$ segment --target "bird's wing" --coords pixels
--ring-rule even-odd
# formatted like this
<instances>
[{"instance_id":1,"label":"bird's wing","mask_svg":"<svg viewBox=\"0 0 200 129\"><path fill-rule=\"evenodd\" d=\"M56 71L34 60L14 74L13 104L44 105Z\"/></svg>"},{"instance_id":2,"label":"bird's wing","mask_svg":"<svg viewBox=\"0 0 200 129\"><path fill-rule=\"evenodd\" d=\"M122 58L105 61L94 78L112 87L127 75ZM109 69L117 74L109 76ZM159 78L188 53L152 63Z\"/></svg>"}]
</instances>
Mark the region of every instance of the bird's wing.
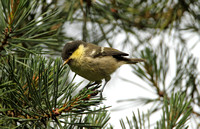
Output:
<instances>
[{"instance_id":1,"label":"bird's wing","mask_svg":"<svg viewBox=\"0 0 200 129\"><path fill-rule=\"evenodd\" d=\"M106 47L101 47L100 57L101 56L127 56L130 54L125 53L115 49Z\"/></svg>"},{"instance_id":2,"label":"bird's wing","mask_svg":"<svg viewBox=\"0 0 200 129\"><path fill-rule=\"evenodd\" d=\"M92 57L96 58L95 57L109 56L120 57L124 56L128 56L129 54L119 51L119 50L107 47L100 47L96 45L88 43L86 44L89 50L90 48L90 51L85 51L88 52L86 55Z\"/></svg>"}]
</instances>

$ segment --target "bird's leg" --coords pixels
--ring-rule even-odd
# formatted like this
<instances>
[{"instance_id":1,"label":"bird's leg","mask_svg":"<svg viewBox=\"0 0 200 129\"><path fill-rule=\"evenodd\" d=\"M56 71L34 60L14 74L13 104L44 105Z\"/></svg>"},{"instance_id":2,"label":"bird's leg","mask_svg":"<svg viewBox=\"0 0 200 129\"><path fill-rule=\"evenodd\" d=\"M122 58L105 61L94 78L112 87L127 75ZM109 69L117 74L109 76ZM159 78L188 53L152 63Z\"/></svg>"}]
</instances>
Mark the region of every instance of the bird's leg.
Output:
<instances>
[{"instance_id":1,"label":"bird's leg","mask_svg":"<svg viewBox=\"0 0 200 129\"><path fill-rule=\"evenodd\" d=\"M108 81L107 80L100 91L100 97L102 100L103 96L102 94L105 87Z\"/></svg>"}]
</instances>

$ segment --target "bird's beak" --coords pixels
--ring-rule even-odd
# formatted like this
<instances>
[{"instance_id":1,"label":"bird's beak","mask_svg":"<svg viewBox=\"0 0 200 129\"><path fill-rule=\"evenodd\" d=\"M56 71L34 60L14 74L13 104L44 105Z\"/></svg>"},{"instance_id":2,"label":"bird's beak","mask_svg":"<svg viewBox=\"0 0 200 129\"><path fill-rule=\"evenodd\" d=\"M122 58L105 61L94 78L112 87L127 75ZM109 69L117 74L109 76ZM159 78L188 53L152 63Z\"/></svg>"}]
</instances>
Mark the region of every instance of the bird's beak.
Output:
<instances>
[{"instance_id":1,"label":"bird's beak","mask_svg":"<svg viewBox=\"0 0 200 129\"><path fill-rule=\"evenodd\" d=\"M71 58L69 58L66 60L65 61L63 64L63 66L68 63Z\"/></svg>"}]
</instances>

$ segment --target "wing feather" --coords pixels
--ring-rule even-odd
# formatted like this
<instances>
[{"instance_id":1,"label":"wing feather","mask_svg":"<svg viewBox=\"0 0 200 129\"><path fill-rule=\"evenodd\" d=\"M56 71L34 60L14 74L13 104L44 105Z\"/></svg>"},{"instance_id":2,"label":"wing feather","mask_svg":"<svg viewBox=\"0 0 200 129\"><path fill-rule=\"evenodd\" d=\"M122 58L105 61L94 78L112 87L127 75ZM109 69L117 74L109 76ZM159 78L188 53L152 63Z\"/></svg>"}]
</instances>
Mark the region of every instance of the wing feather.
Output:
<instances>
[{"instance_id":1,"label":"wing feather","mask_svg":"<svg viewBox=\"0 0 200 129\"><path fill-rule=\"evenodd\" d=\"M101 53L102 56L128 56L129 54L122 52L116 49L105 47L104 48L104 49Z\"/></svg>"},{"instance_id":2,"label":"wing feather","mask_svg":"<svg viewBox=\"0 0 200 129\"><path fill-rule=\"evenodd\" d=\"M116 58L117 57L128 56L129 54L119 51L119 50L107 47L100 47L96 45L87 43L90 45L87 45L88 49L90 49L90 51L85 51L88 52L86 55L89 56L96 58L96 57L111 56L112 56Z\"/></svg>"}]
</instances>

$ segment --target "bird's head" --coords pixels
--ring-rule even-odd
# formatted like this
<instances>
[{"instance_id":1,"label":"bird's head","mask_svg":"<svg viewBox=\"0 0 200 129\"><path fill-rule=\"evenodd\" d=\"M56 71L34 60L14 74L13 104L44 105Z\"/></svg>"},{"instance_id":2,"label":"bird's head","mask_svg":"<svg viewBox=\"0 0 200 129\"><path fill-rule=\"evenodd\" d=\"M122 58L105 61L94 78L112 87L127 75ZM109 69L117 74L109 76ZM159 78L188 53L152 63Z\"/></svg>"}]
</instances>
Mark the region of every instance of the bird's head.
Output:
<instances>
[{"instance_id":1,"label":"bird's head","mask_svg":"<svg viewBox=\"0 0 200 129\"><path fill-rule=\"evenodd\" d=\"M75 41L67 43L66 43L62 51L62 58L64 61L63 65L67 64L70 60L74 58L79 58L77 57L81 55L78 54L82 51L81 50L79 47L82 45L83 47L84 42L80 41Z\"/></svg>"}]
</instances>

